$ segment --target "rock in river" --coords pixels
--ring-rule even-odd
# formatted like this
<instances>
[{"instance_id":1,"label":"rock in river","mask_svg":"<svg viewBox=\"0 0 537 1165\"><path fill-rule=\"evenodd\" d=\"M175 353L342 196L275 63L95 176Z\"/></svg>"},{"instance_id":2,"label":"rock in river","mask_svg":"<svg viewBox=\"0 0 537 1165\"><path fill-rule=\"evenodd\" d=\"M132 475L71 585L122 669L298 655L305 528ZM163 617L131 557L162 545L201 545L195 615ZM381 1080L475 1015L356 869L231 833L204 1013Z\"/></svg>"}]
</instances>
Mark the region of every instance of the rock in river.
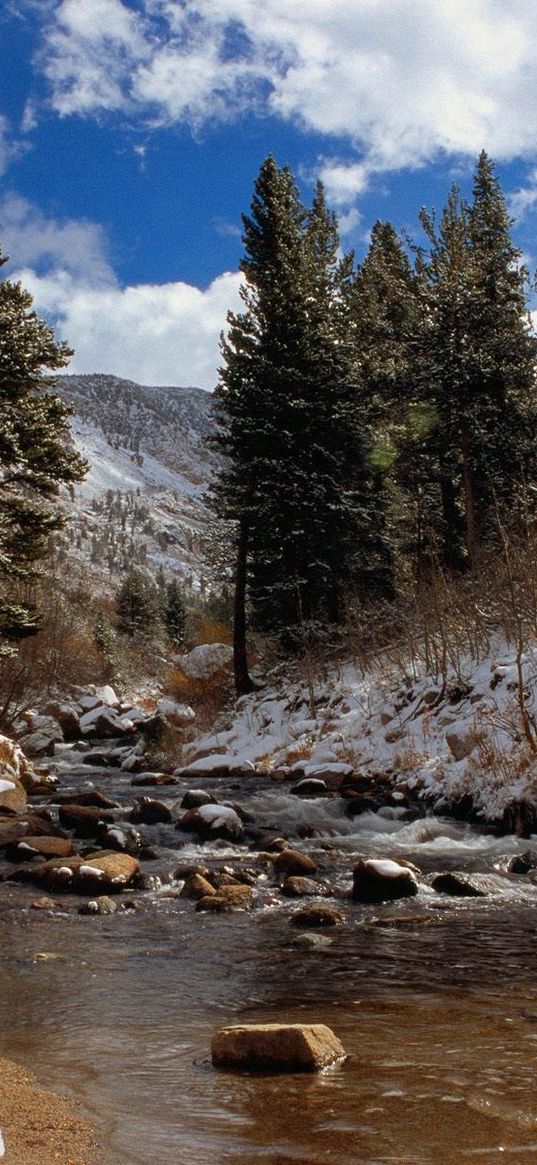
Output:
<instances>
[{"instance_id":1,"label":"rock in river","mask_svg":"<svg viewBox=\"0 0 537 1165\"><path fill-rule=\"evenodd\" d=\"M211 1046L212 1061L214 1066L222 1068L254 1070L285 1070L291 1072L307 1071L312 1072L319 1071L327 1066L344 1058L346 1054L342 1045L330 1028L322 1024L273 1024L234 1025L222 1029L214 1035Z\"/></svg>"},{"instance_id":2,"label":"rock in river","mask_svg":"<svg viewBox=\"0 0 537 1165\"><path fill-rule=\"evenodd\" d=\"M289 876L298 875L309 875L315 873L317 868L316 863L308 856L298 851L291 849L283 849L274 859L273 864L275 871L279 874L284 874Z\"/></svg>"},{"instance_id":3,"label":"rock in river","mask_svg":"<svg viewBox=\"0 0 537 1165\"><path fill-rule=\"evenodd\" d=\"M187 832L195 832L204 840L219 838L236 842L242 840L244 829L243 824L239 816L231 806L216 803L202 805L197 808L190 809L179 821L177 828Z\"/></svg>"},{"instance_id":4,"label":"rock in river","mask_svg":"<svg viewBox=\"0 0 537 1165\"><path fill-rule=\"evenodd\" d=\"M412 870L394 861L387 859L383 860L370 859L357 863L353 871L353 884L352 897L356 900L367 903L376 903L411 896L415 896L418 892L418 885L416 877Z\"/></svg>"},{"instance_id":5,"label":"rock in river","mask_svg":"<svg viewBox=\"0 0 537 1165\"><path fill-rule=\"evenodd\" d=\"M330 927L343 924L346 920L345 913L333 905L321 903L314 903L295 912L291 917L290 921L292 925L305 928Z\"/></svg>"}]
</instances>

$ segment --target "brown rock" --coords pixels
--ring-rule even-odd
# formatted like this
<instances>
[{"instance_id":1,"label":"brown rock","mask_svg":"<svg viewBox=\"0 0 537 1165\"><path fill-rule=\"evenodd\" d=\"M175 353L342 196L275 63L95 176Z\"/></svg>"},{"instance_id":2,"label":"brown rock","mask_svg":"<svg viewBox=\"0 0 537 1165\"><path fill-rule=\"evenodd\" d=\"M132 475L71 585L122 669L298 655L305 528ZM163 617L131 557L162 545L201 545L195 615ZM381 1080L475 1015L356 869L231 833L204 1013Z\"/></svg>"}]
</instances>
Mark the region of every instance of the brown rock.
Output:
<instances>
[{"instance_id":1,"label":"brown rock","mask_svg":"<svg viewBox=\"0 0 537 1165\"><path fill-rule=\"evenodd\" d=\"M212 1061L214 1066L222 1068L258 1070L318 1071L345 1057L344 1048L331 1029L322 1024L256 1024L252 1025L235 1025L222 1029L214 1035L211 1046Z\"/></svg>"},{"instance_id":2,"label":"brown rock","mask_svg":"<svg viewBox=\"0 0 537 1165\"><path fill-rule=\"evenodd\" d=\"M207 896L215 895L216 891L210 882L205 877L195 873L187 879L180 893L180 897L187 897L197 900Z\"/></svg>"},{"instance_id":3,"label":"brown rock","mask_svg":"<svg viewBox=\"0 0 537 1165\"><path fill-rule=\"evenodd\" d=\"M137 824L146 824L151 825L159 823L169 823L174 819L171 810L165 805L159 801L148 797L142 797L137 800L130 814L130 822Z\"/></svg>"},{"instance_id":4,"label":"brown rock","mask_svg":"<svg viewBox=\"0 0 537 1165\"><path fill-rule=\"evenodd\" d=\"M449 872L437 875L432 880L431 885L436 892L458 897L483 897L497 889L493 882L484 875Z\"/></svg>"},{"instance_id":5,"label":"brown rock","mask_svg":"<svg viewBox=\"0 0 537 1165\"><path fill-rule=\"evenodd\" d=\"M119 802L113 800L99 790L91 790L91 791L68 794L61 794L54 798L55 803L62 805L77 805L93 807L104 809L113 809L119 807Z\"/></svg>"},{"instance_id":6,"label":"brown rock","mask_svg":"<svg viewBox=\"0 0 537 1165\"><path fill-rule=\"evenodd\" d=\"M249 909L252 902L252 888L246 885L224 886L216 892L213 891L212 895L205 896L198 900L196 909L201 911L227 912L238 909Z\"/></svg>"},{"instance_id":7,"label":"brown rock","mask_svg":"<svg viewBox=\"0 0 537 1165\"><path fill-rule=\"evenodd\" d=\"M135 858L123 853L102 851L85 857L75 856L44 861L40 864L20 867L10 874L10 880L37 882L53 892L104 893L112 893L120 891L130 885L139 873L139 863Z\"/></svg>"},{"instance_id":8,"label":"brown rock","mask_svg":"<svg viewBox=\"0 0 537 1165\"><path fill-rule=\"evenodd\" d=\"M10 774L0 775L0 812L15 813L19 813L24 812L27 804L27 794L20 780L16 777Z\"/></svg>"},{"instance_id":9,"label":"brown rock","mask_svg":"<svg viewBox=\"0 0 537 1165\"><path fill-rule=\"evenodd\" d=\"M60 823L68 829L72 829L78 838L94 838L97 834L102 823L112 823L114 819L111 813L95 807L78 804L60 805L59 816Z\"/></svg>"},{"instance_id":10,"label":"brown rock","mask_svg":"<svg viewBox=\"0 0 537 1165\"><path fill-rule=\"evenodd\" d=\"M117 908L117 904L113 899L106 895L101 895L81 905L77 912L82 915L107 915L116 912Z\"/></svg>"},{"instance_id":11,"label":"brown rock","mask_svg":"<svg viewBox=\"0 0 537 1165\"><path fill-rule=\"evenodd\" d=\"M332 905L318 903L314 903L294 913L290 920L291 924L295 926L310 928L340 925L346 921L346 917L343 911Z\"/></svg>"},{"instance_id":12,"label":"brown rock","mask_svg":"<svg viewBox=\"0 0 537 1165\"><path fill-rule=\"evenodd\" d=\"M6 850L6 857L12 861L29 861L38 856L47 858L66 857L73 855L75 851L73 843L68 839L52 836L36 836L27 835L8 846Z\"/></svg>"},{"instance_id":13,"label":"brown rock","mask_svg":"<svg viewBox=\"0 0 537 1165\"><path fill-rule=\"evenodd\" d=\"M30 904L31 909L40 910L48 910L52 909L56 907L56 902L52 899L47 897L43 897L32 901Z\"/></svg>"},{"instance_id":14,"label":"brown rock","mask_svg":"<svg viewBox=\"0 0 537 1165\"><path fill-rule=\"evenodd\" d=\"M285 879L282 889L282 893L288 897L315 896L325 895L326 891L325 887L312 879L301 876L292 876Z\"/></svg>"},{"instance_id":15,"label":"brown rock","mask_svg":"<svg viewBox=\"0 0 537 1165\"><path fill-rule=\"evenodd\" d=\"M454 730L446 732L446 742L455 760L459 761L467 757L475 748L479 740L478 735L471 728L466 730Z\"/></svg>"},{"instance_id":16,"label":"brown rock","mask_svg":"<svg viewBox=\"0 0 537 1165\"><path fill-rule=\"evenodd\" d=\"M277 873L289 875L306 875L315 873L317 869L316 863L311 858L304 854L292 849L284 849L274 858L273 865Z\"/></svg>"}]
</instances>

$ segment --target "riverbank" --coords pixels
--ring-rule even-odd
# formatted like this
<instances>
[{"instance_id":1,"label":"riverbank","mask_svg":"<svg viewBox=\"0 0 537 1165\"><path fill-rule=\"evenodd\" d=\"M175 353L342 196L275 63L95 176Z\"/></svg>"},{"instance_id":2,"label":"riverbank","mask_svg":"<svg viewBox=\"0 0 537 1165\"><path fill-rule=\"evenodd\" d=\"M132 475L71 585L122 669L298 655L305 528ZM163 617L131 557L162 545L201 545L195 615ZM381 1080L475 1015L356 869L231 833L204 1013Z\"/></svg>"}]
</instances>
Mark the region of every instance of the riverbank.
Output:
<instances>
[{"instance_id":1,"label":"riverbank","mask_svg":"<svg viewBox=\"0 0 537 1165\"><path fill-rule=\"evenodd\" d=\"M23 1068L6 1059L0 1059L0 1128L5 1151L2 1161L7 1165L100 1165L101 1160L95 1132L81 1114L77 1103L63 1096L45 1090Z\"/></svg>"}]
</instances>

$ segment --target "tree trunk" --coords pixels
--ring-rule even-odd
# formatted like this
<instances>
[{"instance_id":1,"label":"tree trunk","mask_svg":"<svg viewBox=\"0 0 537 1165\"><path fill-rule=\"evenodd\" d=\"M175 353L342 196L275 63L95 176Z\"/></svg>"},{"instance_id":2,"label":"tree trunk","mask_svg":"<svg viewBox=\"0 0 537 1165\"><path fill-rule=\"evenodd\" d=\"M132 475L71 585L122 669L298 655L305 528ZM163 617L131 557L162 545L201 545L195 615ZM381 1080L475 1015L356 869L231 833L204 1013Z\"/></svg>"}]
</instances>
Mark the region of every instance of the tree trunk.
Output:
<instances>
[{"instance_id":1,"label":"tree trunk","mask_svg":"<svg viewBox=\"0 0 537 1165\"><path fill-rule=\"evenodd\" d=\"M464 570L465 564L460 542L461 536L461 520L457 505L455 489L449 467L441 461L440 470L440 485L442 505L443 527L443 561L445 569L460 572Z\"/></svg>"},{"instance_id":2,"label":"tree trunk","mask_svg":"<svg viewBox=\"0 0 537 1165\"><path fill-rule=\"evenodd\" d=\"M249 528L246 518L241 518L239 525L235 579L233 640L234 662L234 673L235 689L237 697L255 691L255 686L249 675L247 658L246 637L246 596L247 560L249 537Z\"/></svg>"},{"instance_id":3,"label":"tree trunk","mask_svg":"<svg viewBox=\"0 0 537 1165\"><path fill-rule=\"evenodd\" d=\"M463 416L461 420L461 447L463 462L463 481L465 505L465 512L466 534L465 538L470 571L475 569L477 553L477 531L475 507L475 484L470 459L470 437L467 419Z\"/></svg>"}]
</instances>

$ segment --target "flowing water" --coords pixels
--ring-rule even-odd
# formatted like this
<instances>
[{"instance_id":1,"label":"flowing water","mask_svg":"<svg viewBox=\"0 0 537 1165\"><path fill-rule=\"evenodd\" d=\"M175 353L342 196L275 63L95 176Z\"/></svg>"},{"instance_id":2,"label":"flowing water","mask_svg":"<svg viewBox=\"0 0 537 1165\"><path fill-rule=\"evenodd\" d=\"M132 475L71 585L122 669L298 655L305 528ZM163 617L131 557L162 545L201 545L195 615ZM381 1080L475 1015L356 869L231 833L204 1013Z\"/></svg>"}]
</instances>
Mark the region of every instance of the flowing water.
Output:
<instances>
[{"instance_id":1,"label":"flowing water","mask_svg":"<svg viewBox=\"0 0 537 1165\"><path fill-rule=\"evenodd\" d=\"M255 819L291 836L298 825L308 823L316 836L298 845L318 856L347 916L346 924L322 933L331 940L311 949L295 945L299 932L288 924L295 905L274 895L265 876L256 892L261 905L250 913L215 915L196 913L193 902L173 896L167 884L132 894L138 908L103 917L79 917L76 900L66 895L53 913L28 908L40 891L5 883L0 901L0 987L3 1053L31 1068L46 1086L72 1092L103 1131L105 1165L322 1165L446 1165L537 1162L537 883L504 874L509 856L532 846L512 838L498 838L430 817L410 824L371 813L350 821L340 799L303 801L252 779L242 783L241 799ZM234 1020L325 1022L335 1030L349 1054L345 1062L316 1076L231 1074L213 1071L208 1054L213 1030ZM424 872L451 869L485 870L494 874L496 890L486 899L464 900L435 895L425 885L419 897L383 906L363 906L344 898L357 856L412 858ZM94 785L122 800L133 798L128 777L113 770L90 770L68 750L58 762L63 788ZM164 825L143 830L159 848L159 861L146 864L146 871L165 873L181 862L204 860L210 850L188 844L178 851L182 836ZM244 847L212 848L220 861L254 864L256 856ZM181 789L160 789L155 794L173 804ZM239 799L238 787L223 784L218 795Z\"/></svg>"}]
</instances>

